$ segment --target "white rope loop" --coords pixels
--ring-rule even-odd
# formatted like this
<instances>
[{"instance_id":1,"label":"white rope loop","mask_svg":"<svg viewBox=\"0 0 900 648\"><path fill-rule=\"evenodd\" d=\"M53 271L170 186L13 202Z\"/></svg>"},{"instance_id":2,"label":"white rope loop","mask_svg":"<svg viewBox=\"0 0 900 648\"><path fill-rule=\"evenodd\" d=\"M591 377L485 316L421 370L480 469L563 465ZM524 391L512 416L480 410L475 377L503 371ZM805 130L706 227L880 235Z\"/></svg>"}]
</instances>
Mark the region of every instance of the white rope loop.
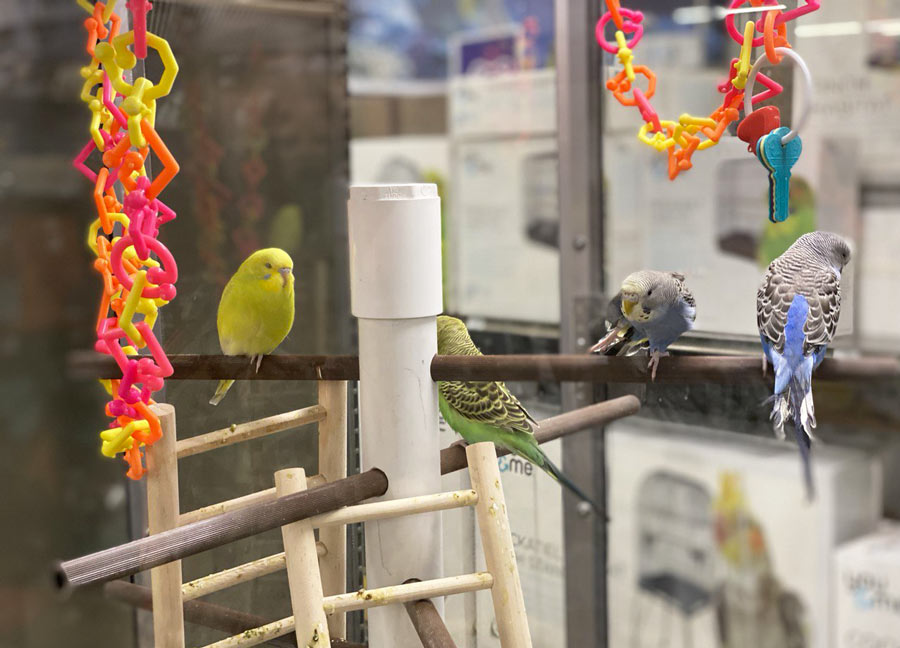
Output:
<instances>
[{"instance_id":1,"label":"white rope loop","mask_svg":"<svg viewBox=\"0 0 900 648\"><path fill-rule=\"evenodd\" d=\"M782 47L776 47L775 52L792 59L802 72L805 84L805 97L801 114L794 128L780 140L783 145L794 139L805 125L810 115L812 109L813 89L811 74L807 65L800 55L790 48ZM753 87L757 76L767 56L764 52L757 59L751 69L746 82L744 94L744 107L745 117L752 113L752 101Z\"/></svg>"}]
</instances>

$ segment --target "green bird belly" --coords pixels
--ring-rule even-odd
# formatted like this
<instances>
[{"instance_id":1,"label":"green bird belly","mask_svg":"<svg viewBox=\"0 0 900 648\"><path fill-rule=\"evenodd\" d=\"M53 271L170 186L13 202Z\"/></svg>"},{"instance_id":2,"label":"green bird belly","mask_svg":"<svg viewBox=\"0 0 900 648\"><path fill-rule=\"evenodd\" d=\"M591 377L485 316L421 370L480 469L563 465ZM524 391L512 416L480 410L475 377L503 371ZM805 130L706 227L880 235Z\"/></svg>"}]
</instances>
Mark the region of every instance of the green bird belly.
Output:
<instances>
[{"instance_id":1,"label":"green bird belly","mask_svg":"<svg viewBox=\"0 0 900 648\"><path fill-rule=\"evenodd\" d=\"M492 442L501 447L530 461L539 467L543 467L544 461L542 454L533 435L527 433L507 430L468 419L453 408L449 404L443 397L439 395L439 409L444 419L453 430L458 433L467 444L473 444L483 442Z\"/></svg>"}]
</instances>

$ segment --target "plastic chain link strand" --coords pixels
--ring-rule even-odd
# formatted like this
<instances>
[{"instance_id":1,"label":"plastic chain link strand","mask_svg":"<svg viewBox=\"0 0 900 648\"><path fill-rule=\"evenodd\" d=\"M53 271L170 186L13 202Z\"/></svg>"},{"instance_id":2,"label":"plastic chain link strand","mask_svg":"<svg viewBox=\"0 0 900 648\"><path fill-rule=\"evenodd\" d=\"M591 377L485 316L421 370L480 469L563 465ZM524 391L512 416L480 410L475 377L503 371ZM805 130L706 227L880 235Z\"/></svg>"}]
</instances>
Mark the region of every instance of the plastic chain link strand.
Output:
<instances>
[{"instance_id":1,"label":"plastic chain link strand","mask_svg":"<svg viewBox=\"0 0 900 648\"><path fill-rule=\"evenodd\" d=\"M636 106L645 124L639 130L638 137L642 142L668 155L668 175L672 181L683 171L692 168L692 155L717 144L729 125L738 119L751 69L753 48L764 45L767 59L773 64L782 60L777 48L790 48L786 35L785 23L819 8L819 0L808 0L801 6L783 13L778 7L778 0L750 0L748 5L764 15L759 20L746 22L742 35L734 25L734 14L725 15L726 30L741 48L739 57L732 60L728 80L717 88L724 96L723 103L706 118L684 114L676 121L662 120L650 102L656 90L656 75L647 66L636 64L633 51L643 36L643 13L620 6L619 0L604 0L608 11L596 22L595 33L598 46L615 56L623 69L607 81L606 86L623 106ZM783 87L762 73L755 78L767 89L750 98L753 105L782 93ZM616 26L615 43L607 40L604 29L610 21ZM633 84L639 75L647 80L647 90L642 90ZM748 0L732 0L729 9L734 10L746 4Z\"/></svg>"},{"instance_id":2,"label":"plastic chain link strand","mask_svg":"<svg viewBox=\"0 0 900 648\"><path fill-rule=\"evenodd\" d=\"M176 217L175 212L159 200L158 196L179 170L179 166L154 128L156 100L169 94L179 69L167 41L147 31L147 14L153 5L145 0L127 0L133 30L119 35L121 18L114 13L112 4L75 0L91 16L84 21L90 63L80 71L84 80L81 97L91 111L90 138L72 163L92 184L97 219L88 227L87 244L96 256L93 267L101 276L102 291L96 323L96 351L113 356L122 374L121 379L101 381L111 397L104 411L113 420L100 435L102 455L112 457L122 453L128 466L127 477L138 480L146 473L142 448L154 443L162 436L159 421L150 408L153 393L163 388L164 381L174 370L153 331L159 309L175 297L178 272L174 257L158 238L160 227ZM148 46L159 54L164 70L156 84L141 76L128 84L123 75L148 55ZM153 179L146 173L146 161L151 152L162 165ZM87 165L94 151L99 152L100 168L96 172ZM146 348L150 355L139 355L140 348Z\"/></svg>"}]
</instances>

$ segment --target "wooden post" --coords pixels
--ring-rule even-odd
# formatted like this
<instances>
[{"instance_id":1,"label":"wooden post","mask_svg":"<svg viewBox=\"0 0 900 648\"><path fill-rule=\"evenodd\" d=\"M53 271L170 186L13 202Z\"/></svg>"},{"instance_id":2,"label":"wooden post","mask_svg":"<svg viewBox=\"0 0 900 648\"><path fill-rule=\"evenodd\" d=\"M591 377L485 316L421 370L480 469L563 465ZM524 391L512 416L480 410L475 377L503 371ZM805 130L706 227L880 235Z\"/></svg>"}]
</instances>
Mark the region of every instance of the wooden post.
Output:
<instances>
[{"instance_id":1,"label":"wooden post","mask_svg":"<svg viewBox=\"0 0 900 648\"><path fill-rule=\"evenodd\" d=\"M282 526L282 532L297 642L298 647L313 648L330 648L330 639L326 615L323 606L323 592L313 527L307 519ZM276 491L279 497L307 489L305 471L299 467L275 472Z\"/></svg>"},{"instance_id":2,"label":"wooden post","mask_svg":"<svg viewBox=\"0 0 900 648\"><path fill-rule=\"evenodd\" d=\"M319 405L326 409L326 418L318 423L319 441L318 472L328 481L333 481L347 476L347 381L320 381L318 388ZM328 551L320 561L319 568L321 572L323 593L327 596L342 593L346 590L346 525L342 525L319 529L319 538ZM346 638L346 616L340 612L328 616L328 625L331 637Z\"/></svg>"},{"instance_id":3,"label":"wooden post","mask_svg":"<svg viewBox=\"0 0 900 648\"><path fill-rule=\"evenodd\" d=\"M179 509L175 410L170 404L155 404L152 411L160 418L162 436L157 442L146 449L147 470L148 523L150 535L178 527ZM182 573L180 560L151 569L151 582L153 606L154 648L185 648L182 596Z\"/></svg>"},{"instance_id":4,"label":"wooden post","mask_svg":"<svg viewBox=\"0 0 900 648\"><path fill-rule=\"evenodd\" d=\"M472 486L478 496L476 512L487 568L494 580L491 593L502 648L531 648L532 644L507 513L494 444L489 441L468 446L466 450Z\"/></svg>"}]
</instances>

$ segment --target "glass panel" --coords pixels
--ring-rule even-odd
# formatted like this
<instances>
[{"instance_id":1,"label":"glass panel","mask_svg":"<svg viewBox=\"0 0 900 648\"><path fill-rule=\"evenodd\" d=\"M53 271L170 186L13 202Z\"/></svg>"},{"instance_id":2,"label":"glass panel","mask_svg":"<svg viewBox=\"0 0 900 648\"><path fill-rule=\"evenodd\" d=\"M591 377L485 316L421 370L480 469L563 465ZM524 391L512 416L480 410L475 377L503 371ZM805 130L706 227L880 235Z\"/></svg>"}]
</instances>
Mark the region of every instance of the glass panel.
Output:
<instances>
[{"instance_id":1,"label":"glass panel","mask_svg":"<svg viewBox=\"0 0 900 648\"><path fill-rule=\"evenodd\" d=\"M636 389L618 386L611 393L637 392L644 404L640 415L612 425L606 436L610 511L608 592L611 645L649 646L665 632L681 632L695 644L750 645L783 641L812 646L845 639L843 634L831 636L840 584L825 578L842 543L872 531L884 515L897 515L896 380L827 382L813 378L817 442L812 447L815 500L808 501L792 422L786 423L786 442L773 439L771 367L767 377L733 384L649 384ZM802 154L792 170L785 222L770 223L769 172L741 139L743 112L711 149L702 143L682 169L673 153L691 141L658 152L634 137L644 122L638 108L622 106L608 90L604 95L605 269L611 295L629 273L644 268L682 272L698 306L695 329L670 347L675 354L760 354L755 297L768 265L803 234L815 230L832 230L850 242L853 258L841 274L842 304L833 350L835 358L896 352L897 327L888 323L896 309L888 305L897 283L888 281L890 249L900 238L896 217L896 130L885 116L897 107L893 26L900 6L886 2L828 4L787 24L786 37L810 69L814 96L809 98L803 74L787 56L776 66L764 60L760 73L785 86L783 94L755 106L777 105L783 125L797 126L811 100L812 115L801 131ZM689 125L682 114L705 117L722 104L730 63L741 50L722 28L724 13L714 2L624 2L626 9L643 11L643 38L631 47L634 66L648 66L656 75L653 97L638 67L637 82L662 120ZM623 69L613 53L604 55L606 80ZM736 17L737 30L762 15L757 11ZM751 62L764 55L763 43L752 51ZM695 135L704 143L710 139L706 128ZM759 76L752 92L765 90ZM786 2L785 11L807 3ZM615 28L609 25L605 36L612 41ZM654 137L650 126L641 135Z\"/></svg>"},{"instance_id":2,"label":"glass panel","mask_svg":"<svg viewBox=\"0 0 900 648\"><path fill-rule=\"evenodd\" d=\"M464 319L474 341L484 353L557 353L558 347L559 299L559 218L557 192L556 84L553 3L548 1L451 3L439 1L388 3L359 1L350 2L351 180L355 183L436 182L442 199L444 270L444 312ZM534 646L560 646L565 642L565 563L561 487L549 477L520 459L501 458L499 462ZM445 618L458 645L497 645L497 626L487 592L447 598ZM476 529L471 511L444 513L445 574L459 574L476 568ZM509 387L538 420L560 412L559 385L552 383L509 383ZM467 488L469 478L463 473L445 477L444 488ZM560 464L560 443L545 446L550 459ZM441 440L445 446L460 437L444 425Z\"/></svg>"},{"instance_id":3,"label":"glass panel","mask_svg":"<svg viewBox=\"0 0 900 648\"><path fill-rule=\"evenodd\" d=\"M67 371L67 353L90 349L101 287L84 240L95 210L88 183L69 164L87 139L90 113L78 99L82 81L78 68L86 64L84 13L75 3L1 3L0 8L0 84L4 98L0 111L0 239L2 262L3 433L2 470L5 496L6 541L0 567L3 584L0 645L136 646L132 609L103 599L99 587L59 601L48 576L52 560L86 554L128 540L130 515L133 533L144 534L145 486L125 479L126 464L99 456L99 433L108 422L102 411L106 397L97 382L74 379ZM224 285L245 257L258 248L278 246L293 256L297 319L279 353L350 353L345 231L346 166L345 39L341 5L328 2L211 3L158 0L147 17L148 30L168 40L181 67L171 95L159 99L155 126L182 168L160 198L179 214L159 234L179 263L178 296L162 310L156 333L168 354L219 354L216 309ZM273 472L287 466L304 466L310 475L317 473L315 425L182 460L180 468L180 502L182 512L274 486ZM239 381L217 408L209 404L215 381L171 381L154 398L174 404L180 439L317 403L317 385L311 382ZM285 573L280 572L208 597L208 601L273 619L291 614ZM274 531L187 559L182 566L185 581L283 550L280 531ZM206 645L225 634L187 624L187 645ZM148 78L159 79L162 63L152 49L145 65ZM149 173L159 172L159 159L151 155Z\"/></svg>"}]
</instances>

